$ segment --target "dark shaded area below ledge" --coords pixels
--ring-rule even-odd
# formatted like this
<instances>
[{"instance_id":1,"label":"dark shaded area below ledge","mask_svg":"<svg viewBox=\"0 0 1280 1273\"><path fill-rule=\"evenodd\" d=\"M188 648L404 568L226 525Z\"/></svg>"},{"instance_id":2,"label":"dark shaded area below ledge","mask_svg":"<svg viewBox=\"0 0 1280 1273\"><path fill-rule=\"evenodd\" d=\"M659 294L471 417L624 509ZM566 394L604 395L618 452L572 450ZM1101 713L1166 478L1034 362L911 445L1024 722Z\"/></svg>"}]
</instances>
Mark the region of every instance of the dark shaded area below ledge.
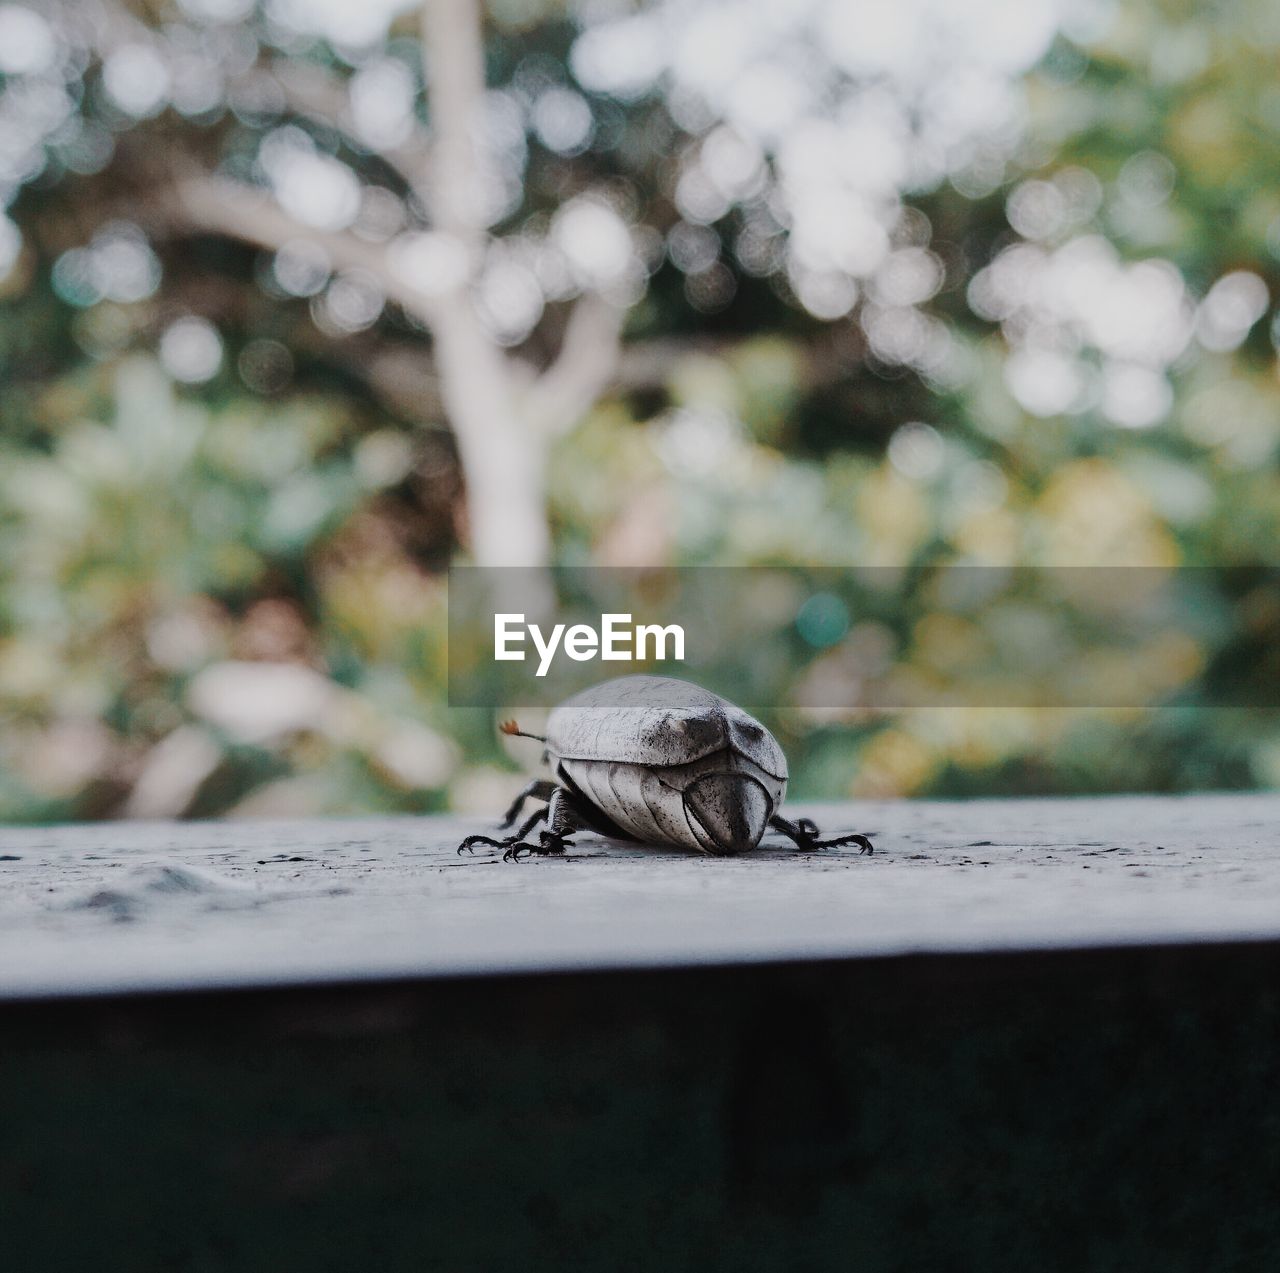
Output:
<instances>
[{"instance_id":1,"label":"dark shaded area below ledge","mask_svg":"<svg viewBox=\"0 0 1280 1273\"><path fill-rule=\"evenodd\" d=\"M1063 1270L1257 1270L1280 1262L1280 945L1235 945L1030 954L938 956L694 970L552 975L0 1005L0 1267L18 1270L611 1270Z\"/></svg>"}]
</instances>

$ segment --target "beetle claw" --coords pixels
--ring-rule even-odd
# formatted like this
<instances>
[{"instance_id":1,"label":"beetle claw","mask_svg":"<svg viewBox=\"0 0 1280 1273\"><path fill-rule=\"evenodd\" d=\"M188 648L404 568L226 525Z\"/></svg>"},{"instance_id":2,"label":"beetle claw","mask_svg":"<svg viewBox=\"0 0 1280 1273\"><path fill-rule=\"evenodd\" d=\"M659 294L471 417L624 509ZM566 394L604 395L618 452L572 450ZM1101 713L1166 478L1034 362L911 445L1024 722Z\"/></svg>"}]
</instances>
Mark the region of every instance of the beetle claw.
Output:
<instances>
[{"instance_id":1,"label":"beetle claw","mask_svg":"<svg viewBox=\"0 0 1280 1273\"><path fill-rule=\"evenodd\" d=\"M547 856L562 855L569 842L566 837L553 832L544 831L539 833L539 841L535 843L530 841L518 841L508 844L502 856L502 861L519 862L522 853L526 856Z\"/></svg>"},{"instance_id":2,"label":"beetle claw","mask_svg":"<svg viewBox=\"0 0 1280 1273\"><path fill-rule=\"evenodd\" d=\"M570 842L567 836L547 831L542 831L537 842L525 840L515 835L500 839L478 834L466 837L456 850L457 854L474 853L475 845L484 845L503 850L501 860L505 862L519 861L522 856L551 856L562 855Z\"/></svg>"},{"instance_id":3,"label":"beetle claw","mask_svg":"<svg viewBox=\"0 0 1280 1273\"><path fill-rule=\"evenodd\" d=\"M866 834L854 833L824 840L819 838L820 832L816 822L803 816L793 823L780 816L775 816L771 821L770 825L788 837L799 851L813 851L856 843L861 854L874 854L874 846Z\"/></svg>"},{"instance_id":4,"label":"beetle claw","mask_svg":"<svg viewBox=\"0 0 1280 1273\"><path fill-rule=\"evenodd\" d=\"M482 835L477 834L466 837L457 848L456 852L459 856L465 851L474 855L474 845L479 844L484 844L496 847L502 847L504 842Z\"/></svg>"},{"instance_id":5,"label":"beetle claw","mask_svg":"<svg viewBox=\"0 0 1280 1273\"><path fill-rule=\"evenodd\" d=\"M874 854L874 847L870 839L865 834L855 833L826 840L819 840L812 832L805 835L805 842L801 847L807 850L818 850L852 844L858 845L859 853L865 855Z\"/></svg>"}]
</instances>

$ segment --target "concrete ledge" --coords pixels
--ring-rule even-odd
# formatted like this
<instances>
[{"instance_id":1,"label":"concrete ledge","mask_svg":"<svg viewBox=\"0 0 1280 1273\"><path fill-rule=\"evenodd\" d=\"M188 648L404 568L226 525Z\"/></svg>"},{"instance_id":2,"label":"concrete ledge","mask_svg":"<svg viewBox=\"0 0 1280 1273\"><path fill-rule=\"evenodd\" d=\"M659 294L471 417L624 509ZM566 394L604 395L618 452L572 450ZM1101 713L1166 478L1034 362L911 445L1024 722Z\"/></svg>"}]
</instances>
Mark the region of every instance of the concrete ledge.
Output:
<instances>
[{"instance_id":1,"label":"concrete ledge","mask_svg":"<svg viewBox=\"0 0 1280 1273\"><path fill-rule=\"evenodd\" d=\"M944 955L654 971L421 980L411 983L0 1003L0 1267L72 1273L351 1271L387 1273L563 1273L848 1273L1236 1273L1274 1268L1280 1245L1280 946L1236 944L992 955Z\"/></svg>"},{"instance_id":2,"label":"concrete ledge","mask_svg":"<svg viewBox=\"0 0 1280 1273\"><path fill-rule=\"evenodd\" d=\"M772 839L747 858L721 861L586 837L569 858L504 864L487 852L460 859L453 850L462 834L491 827L474 820L415 818L263 823L120 823L0 830L0 998L347 982L465 975L870 957L918 953L1017 951L1280 939L1280 795L1221 795L865 805L806 809L828 831L865 830L876 838L873 859L845 850L800 856Z\"/></svg>"}]
</instances>

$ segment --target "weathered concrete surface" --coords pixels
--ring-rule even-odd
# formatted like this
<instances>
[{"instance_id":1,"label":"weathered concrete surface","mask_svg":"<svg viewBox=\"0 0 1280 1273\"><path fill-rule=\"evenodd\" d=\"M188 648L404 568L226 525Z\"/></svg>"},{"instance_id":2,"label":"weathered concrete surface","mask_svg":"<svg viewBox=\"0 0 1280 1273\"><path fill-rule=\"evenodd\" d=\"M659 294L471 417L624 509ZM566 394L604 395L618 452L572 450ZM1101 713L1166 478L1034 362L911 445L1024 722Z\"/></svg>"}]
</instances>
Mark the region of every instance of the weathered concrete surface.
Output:
<instances>
[{"instance_id":1,"label":"weathered concrete surface","mask_svg":"<svg viewBox=\"0 0 1280 1273\"><path fill-rule=\"evenodd\" d=\"M772 837L749 857L727 861L585 837L568 858L502 863L487 849L460 859L453 850L462 834L491 828L474 820L415 818L263 823L123 823L0 830L0 997L213 986L271 985L393 977L842 957L927 952L1030 949L1280 938L1280 795L867 804L787 811L812 814L828 833L862 830L874 835L878 853L869 859L847 849L800 856Z\"/></svg>"}]
</instances>

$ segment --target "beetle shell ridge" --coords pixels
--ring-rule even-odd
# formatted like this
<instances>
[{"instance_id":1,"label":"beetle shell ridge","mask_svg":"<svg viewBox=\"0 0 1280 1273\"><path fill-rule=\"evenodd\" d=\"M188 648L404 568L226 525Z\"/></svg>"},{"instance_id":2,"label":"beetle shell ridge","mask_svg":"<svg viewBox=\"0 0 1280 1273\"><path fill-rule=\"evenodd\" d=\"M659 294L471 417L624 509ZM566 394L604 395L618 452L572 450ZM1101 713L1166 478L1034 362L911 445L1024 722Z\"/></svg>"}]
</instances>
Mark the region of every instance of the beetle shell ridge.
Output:
<instances>
[{"instance_id":1,"label":"beetle shell ridge","mask_svg":"<svg viewBox=\"0 0 1280 1273\"><path fill-rule=\"evenodd\" d=\"M577 759L602 760L662 767L687 763L731 746L766 770L785 779L787 775L786 759L776 740L763 725L733 703L697 685L673 678L638 675L609 680L571 697L550 713L547 730L548 751L558 756Z\"/></svg>"}]
</instances>

